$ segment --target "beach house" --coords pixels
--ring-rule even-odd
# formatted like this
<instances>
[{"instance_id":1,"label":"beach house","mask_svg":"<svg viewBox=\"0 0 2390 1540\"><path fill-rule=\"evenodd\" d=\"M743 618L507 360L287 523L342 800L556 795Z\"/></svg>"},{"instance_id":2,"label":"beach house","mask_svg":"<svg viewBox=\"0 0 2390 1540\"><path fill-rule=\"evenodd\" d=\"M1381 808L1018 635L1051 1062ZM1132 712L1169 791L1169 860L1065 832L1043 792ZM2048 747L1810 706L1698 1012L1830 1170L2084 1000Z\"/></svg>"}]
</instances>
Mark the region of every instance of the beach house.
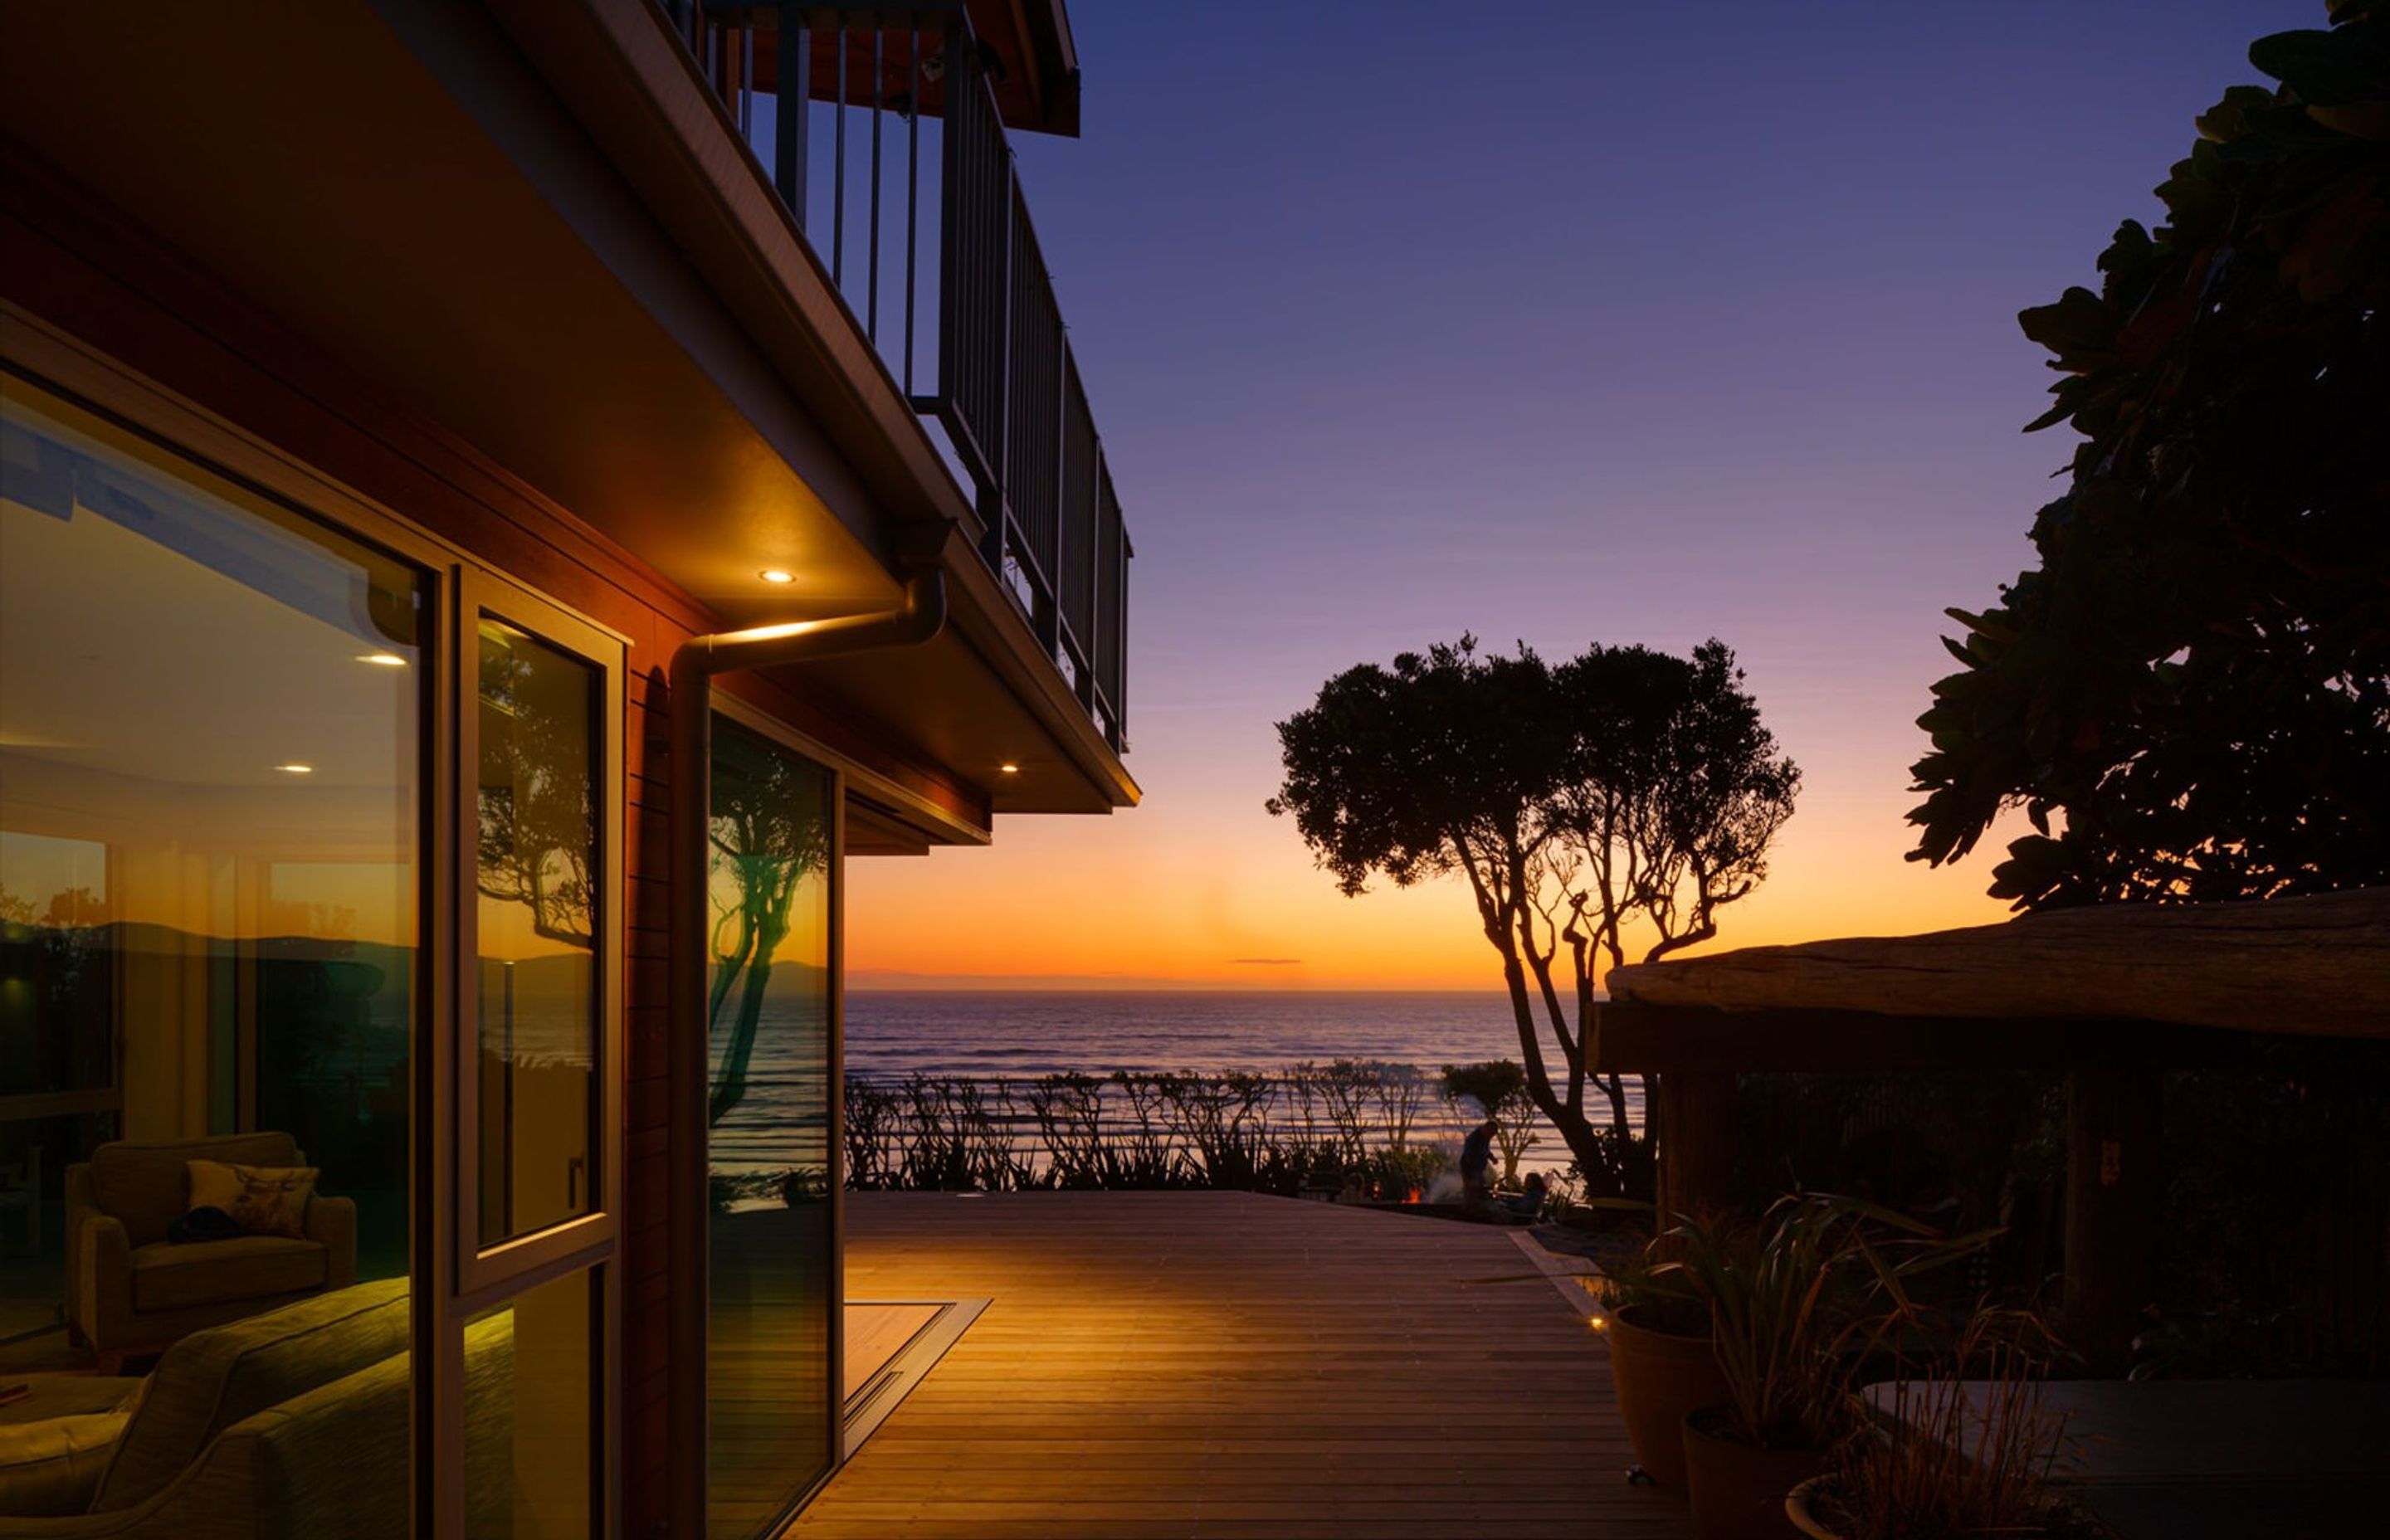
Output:
<instances>
[{"instance_id":1,"label":"beach house","mask_svg":"<svg viewBox=\"0 0 2390 1540\"><path fill-rule=\"evenodd\" d=\"M1078 133L1079 68L1061 0L812 6L662 0L340 0L121 7L0 5L0 365L6 435L0 545L0 1534L32 1515L86 1514L109 1534L765 1535L842 1458L840 895L844 859L987 842L998 814L1103 814L1138 800L1125 764L1127 533L1007 136Z\"/></svg>"}]
</instances>

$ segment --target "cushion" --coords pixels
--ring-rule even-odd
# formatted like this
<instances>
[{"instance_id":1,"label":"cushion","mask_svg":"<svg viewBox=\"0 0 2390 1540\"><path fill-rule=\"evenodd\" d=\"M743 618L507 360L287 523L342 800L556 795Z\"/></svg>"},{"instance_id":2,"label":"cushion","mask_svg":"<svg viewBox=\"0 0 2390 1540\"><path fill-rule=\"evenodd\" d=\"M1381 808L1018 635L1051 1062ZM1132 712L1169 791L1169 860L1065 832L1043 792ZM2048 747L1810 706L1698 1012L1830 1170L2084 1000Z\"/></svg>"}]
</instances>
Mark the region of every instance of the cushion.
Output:
<instances>
[{"instance_id":1,"label":"cushion","mask_svg":"<svg viewBox=\"0 0 2390 1540\"><path fill-rule=\"evenodd\" d=\"M137 1402L91 1507L96 1513L135 1506L170 1483L217 1435L241 1419L408 1349L412 1320L405 1278L362 1283L186 1337L164 1353ZM294 1245L263 1237L211 1245ZM186 1255L199 1247L173 1248Z\"/></svg>"},{"instance_id":2,"label":"cushion","mask_svg":"<svg viewBox=\"0 0 2390 1540\"><path fill-rule=\"evenodd\" d=\"M79 1514L87 1510L94 1491L113 1453L129 1414L122 1409L0 1425L0 1516L19 1517Z\"/></svg>"},{"instance_id":3,"label":"cushion","mask_svg":"<svg viewBox=\"0 0 2390 1540\"><path fill-rule=\"evenodd\" d=\"M228 1163L205 1158L187 1161L189 1209L192 1213L208 1209L222 1211L247 1234L299 1238L303 1235L306 1205L319 1177L318 1168L291 1166L272 1167Z\"/></svg>"},{"instance_id":4,"label":"cushion","mask_svg":"<svg viewBox=\"0 0 2390 1540\"><path fill-rule=\"evenodd\" d=\"M328 1277L328 1255L321 1243L276 1236L249 1235L223 1240L180 1244L161 1243L136 1249L132 1253L132 1298L135 1312L158 1312L292 1293L324 1286Z\"/></svg>"},{"instance_id":5,"label":"cushion","mask_svg":"<svg viewBox=\"0 0 2390 1540\"><path fill-rule=\"evenodd\" d=\"M19 1376L0 1375L0 1384L23 1383L28 1392L0 1407L0 1423L27 1423L116 1410L126 1406L146 1381L141 1376L111 1377L66 1371L32 1373Z\"/></svg>"},{"instance_id":6,"label":"cushion","mask_svg":"<svg viewBox=\"0 0 2390 1540\"><path fill-rule=\"evenodd\" d=\"M287 1133L267 1132L215 1138L153 1143L121 1141L99 1146L91 1159L94 1199L101 1211L122 1221L131 1245L138 1247L164 1239L169 1224L188 1208L186 1162L195 1158L263 1166L291 1166L301 1163L294 1138Z\"/></svg>"}]
</instances>

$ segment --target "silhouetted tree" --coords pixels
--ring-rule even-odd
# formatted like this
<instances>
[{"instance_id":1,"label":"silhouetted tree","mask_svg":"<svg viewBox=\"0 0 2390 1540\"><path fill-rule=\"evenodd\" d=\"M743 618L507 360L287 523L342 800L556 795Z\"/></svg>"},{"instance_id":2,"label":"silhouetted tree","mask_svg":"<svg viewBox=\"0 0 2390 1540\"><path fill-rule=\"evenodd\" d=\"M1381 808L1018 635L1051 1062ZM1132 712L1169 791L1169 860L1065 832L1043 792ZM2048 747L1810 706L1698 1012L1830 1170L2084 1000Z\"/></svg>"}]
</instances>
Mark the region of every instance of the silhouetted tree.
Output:
<instances>
[{"instance_id":1,"label":"silhouetted tree","mask_svg":"<svg viewBox=\"0 0 2390 1540\"><path fill-rule=\"evenodd\" d=\"M2168 219L2153 231L2127 220L2100 259L2101 292L2077 288L2019 318L2027 336L2053 354L2056 403L2031 429L2068 423L2082 434L2066 493L2039 511L2031 534L2040 558L1981 614L1951 610L1967 635L1947 645L1965 668L1938 682L1921 723L1934 746L1915 765L1917 858L1937 864L1964 857L2004 808L2023 806L2037 831L2013 842L1989 890L2024 909L2094 901L2260 897L2390 881L2390 18L2364 0L2340 0L2333 29L2261 38L2250 57L2281 88L2234 87L2197 125L2201 139L2158 190Z\"/></svg>"},{"instance_id":2,"label":"silhouetted tree","mask_svg":"<svg viewBox=\"0 0 2390 1540\"><path fill-rule=\"evenodd\" d=\"M1633 1134L1619 1076L1587 1074L1598 974L1625 960L1629 930L1650 931L1645 961L1715 935L1718 908L1745 895L1765 876L1767 850L1792 807L1799 775L1762 725L1728 648L1712 640L1686 660L1639 648L1594 648L1555 668L1523 646L1515 656L1480 655L1469 638L1350 670L1325 684L1314 706L1278 725L1286 778L1269 811L1293 816L1305 841L1349 896L1380 873L1399 886L1454 873L1469 881L1485 937L1500 956L1521 1044L1527 1093L1563 1138L1593 1190L1615 1193L1646 1186L1649 1159ZM1588 1077L1609 1103L1607 1127L1597 1127L1585 1110ZM1561 1066L1556 1078L1543 1047L1548 1031Z\"/></svg>"}]
</instances>

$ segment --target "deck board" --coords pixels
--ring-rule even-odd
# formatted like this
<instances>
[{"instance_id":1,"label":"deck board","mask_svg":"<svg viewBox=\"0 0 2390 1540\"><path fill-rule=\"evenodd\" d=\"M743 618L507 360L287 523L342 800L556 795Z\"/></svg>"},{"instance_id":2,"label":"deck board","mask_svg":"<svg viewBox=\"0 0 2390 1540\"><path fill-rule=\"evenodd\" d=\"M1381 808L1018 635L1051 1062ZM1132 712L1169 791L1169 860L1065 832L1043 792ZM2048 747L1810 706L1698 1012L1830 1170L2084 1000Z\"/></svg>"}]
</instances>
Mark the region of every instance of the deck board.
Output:
<instances>
[{"instance_id":1,"label":"deck board","mask_svg":"<svg viewBox=\"0 0 2390 1540\"><path fill-rule=\"evenodd\" d=\"M940 1311L941 1305L925 1303L849 1303L844 1305L843 1399L849 1403Z\"/></svg>"},{"instance_id":2,"label":"deck board","mask_svg":"<svg viewBox=\"0 0 2390 1540\"><path fill-rule=\"evenodd\" d=\"M1599 1339L1501 1230L1241 1194L1099 1193L1006 1195L855 1194L847 1206L847 1292L858 1299L992 1297L986 1312L797 1521L800 1540L872 1536L1139 1540L1146 1536L1677 1540L1687 1532L1679 1500L1623 1480L1631 1459Z\"/></svg>"}]
</instances>

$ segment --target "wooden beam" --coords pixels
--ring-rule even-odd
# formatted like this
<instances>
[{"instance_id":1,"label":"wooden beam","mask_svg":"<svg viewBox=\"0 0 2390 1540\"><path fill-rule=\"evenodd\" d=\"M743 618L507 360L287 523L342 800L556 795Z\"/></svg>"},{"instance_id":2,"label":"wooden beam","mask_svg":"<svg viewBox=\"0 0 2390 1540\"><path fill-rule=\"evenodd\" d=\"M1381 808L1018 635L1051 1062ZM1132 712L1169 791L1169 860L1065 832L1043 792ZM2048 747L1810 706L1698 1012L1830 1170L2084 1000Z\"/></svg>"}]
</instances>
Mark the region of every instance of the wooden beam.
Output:
<instances>
[{"instance_id":1,"label":"wooden beam","mask_svg":"<svg viewBox=\"0 0 2390 1540\"><path fill-rule=\"evenodd\" d=\"M2390 887L2255 902L2193 905L2109 905L2034 914L2006 923L1905 937L1838 939L1617 969L1606 981L1613 998L1644 1006L1829 1009L1931 1018L2035 1019L2128 1018L2265 1033L2390 1037Z\"/></svg>"},{"instance_id":2,"label":"wooden beam","mask_svg":"<svg viewBox=\"0 0 2390 1540\"><path fill-rule=\"evenodd\" d=\"M2068 1070L2084 1066L2188 1067L2223 1061L2241 1052L2244 1045L2232 1033L2140 1020L2083 1017L1995 1020L1972 1017L1894 1015L1861 1010L1793 1008L1729 1010L1612 1002L1599 1007L1592 1067L1605 1072L1942 1072L2002 1069Z\"/></svg>"}]
</instances>

